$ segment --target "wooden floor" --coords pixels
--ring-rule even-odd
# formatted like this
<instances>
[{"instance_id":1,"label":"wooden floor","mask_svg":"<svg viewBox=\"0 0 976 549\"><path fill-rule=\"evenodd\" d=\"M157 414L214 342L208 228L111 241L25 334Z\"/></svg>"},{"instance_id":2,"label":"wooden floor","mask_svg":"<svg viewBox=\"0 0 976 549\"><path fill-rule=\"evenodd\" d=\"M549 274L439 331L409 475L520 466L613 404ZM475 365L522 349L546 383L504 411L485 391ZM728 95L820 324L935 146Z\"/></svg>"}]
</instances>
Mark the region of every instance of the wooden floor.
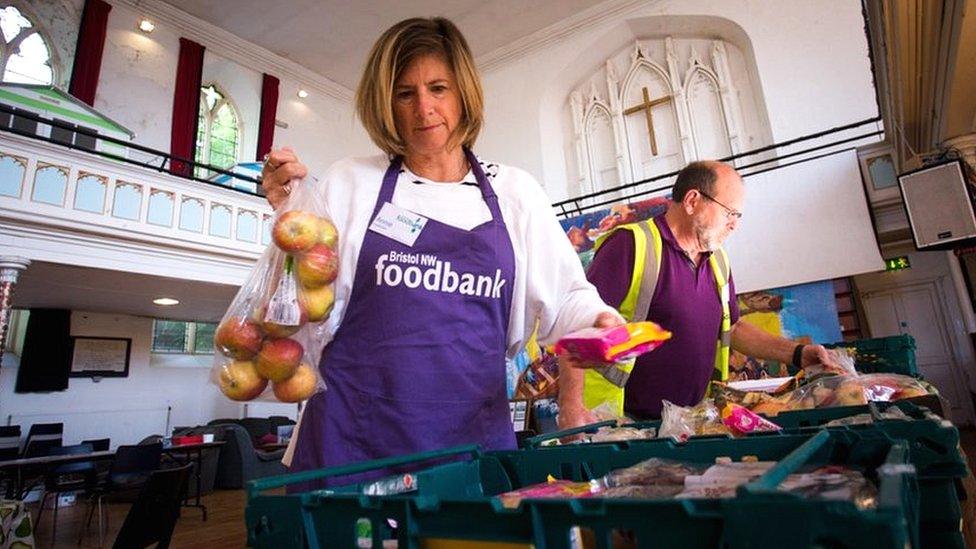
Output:
<instances>
[{"instance_id":1,"label":"wooden floor","mask_svg":"<svg viewBox=\"0 0 976 549\"><path fill-rule=\"evenodd\" d=\"M246 497L244 490L219 490L202 498L208 509L208 521L202 521L200 509L188 508L184 509L175 529L171 547L178 549L219 549L244 547L246 541L244 515ZM38 547L74 548L79 547L90 548L99 547L97 524L93 519L91 531L85 536L81 545L77 545L78 537L82 530L87 508L85 504L60 509L56 543L51 540L53 512L46 510L36 530L35 540ZM109 522L105 546L110 547L124 519L129 506L124 504L109 505ZM968 458L971 470L976 471L976 429L962 430L962 446ZM976 483L971 476L967 483L968 491L972 492L966 503L967 513L971 516L976 513L973 506L976 501ZM967 529L975 527L976 516L967 521ZM967 539L976 540L976 532L970 531ZM36 518L36 506L31 510Z\"/></svg>"},{"instance_id":2,"label":"wooden floor","mask_svg":"<svg viewBox=\"0 0 976 549\"><path fill-rule=\"evenodd\" d=\"M246 496L244 490L218 490L202 499L208 510L207 522L202 521L201 510L194 508L184 508L176 526L170 547L178 549L217 549L245 547L246 536L245 532L244 511ZM53 514L50 509L46 509L36 530L35 537L36 546L40 548L50 547L67 548L99 548L97 519L93 519L91 528L80 545L76 544L82 531L87 513L87 504L82 504L59 509L57 538L53 544L51 539ZM129 508L127 504L108 505L109 522L105 539L105 548L111 546ZM35 505L32 509L32 514L36 519L37 511Z\"/></svg>"}]
</instances>

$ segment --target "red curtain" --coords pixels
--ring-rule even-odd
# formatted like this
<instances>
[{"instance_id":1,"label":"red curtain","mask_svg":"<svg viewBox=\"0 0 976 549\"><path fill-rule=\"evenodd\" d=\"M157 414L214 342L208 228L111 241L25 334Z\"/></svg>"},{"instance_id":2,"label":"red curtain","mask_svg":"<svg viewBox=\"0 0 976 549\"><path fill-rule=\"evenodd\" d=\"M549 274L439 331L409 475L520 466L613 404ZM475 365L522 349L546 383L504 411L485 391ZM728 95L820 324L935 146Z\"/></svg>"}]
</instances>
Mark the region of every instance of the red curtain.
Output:
<instances>
[{"instance_id":1,"label":"red curtain","mask_svg":"<svg viewBox=\"0 0 976 549\"><path fill-rule=\"evenodd\" d=\"M108 15L113 7L103 0L86 0L80 27L69 89L69 93L91 106L93 106L98 83L106 33Z\"/></svg>"},{"instance_id":2,"label":"red curtain","mask_svg":"<svg viewBox=\"0 0 976 549\"><path fill-rule=\"evenodd\" d=\"M256 157L257 161L262 161L264 157L271 149L273 145L276 113L279 93L279 79L264 73L263 76L260 118L259 122Z\"/></svg>"},{"instance_id":3,"label":"red curtain","mask_svg":"<svg viewBox=\"0 0 976 549\"><path fill-rule=\"evenodd\" d=\"M180 45L174 95L170 154L174 157L189 160L194 159L195 143L198 121L204 49L202 45L184 38L180 38ZM179 175L192 175L192 165L183 162L170 160L170 172Z\"/></svg>"}]
</instances>

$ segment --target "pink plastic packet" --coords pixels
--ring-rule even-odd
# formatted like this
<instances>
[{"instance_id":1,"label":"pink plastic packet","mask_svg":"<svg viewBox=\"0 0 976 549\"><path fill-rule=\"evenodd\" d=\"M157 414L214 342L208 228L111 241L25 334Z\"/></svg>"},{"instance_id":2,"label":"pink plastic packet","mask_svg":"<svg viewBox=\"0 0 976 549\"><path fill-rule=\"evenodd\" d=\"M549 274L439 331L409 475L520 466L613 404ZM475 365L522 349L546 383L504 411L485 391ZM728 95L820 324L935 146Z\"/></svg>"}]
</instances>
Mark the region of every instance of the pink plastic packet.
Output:
<instances>
[{"instance_id":1,"label":"pink plastic packet","mask_svg":"<svg viewBox=\"0 0 976 549\"><path fill-rule=\"evenodd\" d=\"M622 362L654 350L673 335L654 322L644 321L607 328L585 328L566 335L555 344L556 354L569 354L588 362L609 363Z\"/></svg>"},{"instance_id":2,"label":"pink plastic packet","mask_svg":"<svg viewBox=\"0 0 976 549\"><path fill-rule=\"evenodd\" d=\"M728 403L722 411L722 423L736 434L744 435L753 432L780 431L782 428L778 425L764 418L744 407L736 404Z\"/></svg>"},{"instance_id":3,"label":"pink plastic packet","mask_svg":"<svg viewBox=\"0 0 976 549\"><path fill-rule=\"evenodd\" d=\"M591 497L603 491L602 486L596 481L581 482L555 479L550 475L546 482L525 487L498 495L504 508L516 508L523 499L538 498L546 498L567 499Z\"/></svg>"}]
</instances>

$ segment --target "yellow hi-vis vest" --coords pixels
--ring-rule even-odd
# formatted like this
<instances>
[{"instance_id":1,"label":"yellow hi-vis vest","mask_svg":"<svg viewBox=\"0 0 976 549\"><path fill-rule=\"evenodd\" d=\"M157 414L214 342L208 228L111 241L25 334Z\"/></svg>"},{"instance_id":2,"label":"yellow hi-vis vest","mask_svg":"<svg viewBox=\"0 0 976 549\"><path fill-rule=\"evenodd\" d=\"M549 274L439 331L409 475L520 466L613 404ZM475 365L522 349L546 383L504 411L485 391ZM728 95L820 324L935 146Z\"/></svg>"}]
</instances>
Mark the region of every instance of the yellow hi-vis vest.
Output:
<instances>
[{"instance_id":1,"label":"yellow hi-vis vest","mask_svg":"<svg viewBox=\"0 0 976 549\"><path fill-rule=\"evenodd\" d=\"M662 235L652 218L641 222L618 226L615 230L628 230L633 234L635 246L635 264L628 292L619 307L620 314L628 321L642 321L647 319L659 276L662 254ZM626 363L585 370L584 378L584 405L591 410L605 403L619 416L623 416L624 396L624 387L634 367L634 360ZM713 379L727 381L731 337L730 292L728 281L730 269L726 252L720 248L708 258L713 272L722 306L722 322L716 348L715 368ZM594 248L598 250L613 231L599 237Z\"/></svg>"}]
</instances>

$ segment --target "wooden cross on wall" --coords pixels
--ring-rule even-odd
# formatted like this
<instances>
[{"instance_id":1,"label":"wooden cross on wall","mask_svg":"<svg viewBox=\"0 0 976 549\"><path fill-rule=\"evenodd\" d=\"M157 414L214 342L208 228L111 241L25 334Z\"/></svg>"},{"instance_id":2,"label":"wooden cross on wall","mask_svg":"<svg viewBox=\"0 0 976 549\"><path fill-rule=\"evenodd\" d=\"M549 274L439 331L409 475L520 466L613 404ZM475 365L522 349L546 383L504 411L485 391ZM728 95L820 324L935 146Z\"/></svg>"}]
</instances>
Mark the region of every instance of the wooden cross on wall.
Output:
<instances>
[{"instance_id":1,"label":"wooden cross on wall","mask_svg":"<svg viewBox=\"0 0 976 549\"><path fill-rule=\"evenodd\" d=\"M642 89L643 98L643 102L627 109L623 111L623 115L629 115L643 110L645 111L647 127L649 135L651 149L652 155L657 156L658 152L653 125L652 107L667 102L671 100L671 96L667 95L651 101L649 95L648 89L644 86Z\"/></svg>"}]
</instances>

